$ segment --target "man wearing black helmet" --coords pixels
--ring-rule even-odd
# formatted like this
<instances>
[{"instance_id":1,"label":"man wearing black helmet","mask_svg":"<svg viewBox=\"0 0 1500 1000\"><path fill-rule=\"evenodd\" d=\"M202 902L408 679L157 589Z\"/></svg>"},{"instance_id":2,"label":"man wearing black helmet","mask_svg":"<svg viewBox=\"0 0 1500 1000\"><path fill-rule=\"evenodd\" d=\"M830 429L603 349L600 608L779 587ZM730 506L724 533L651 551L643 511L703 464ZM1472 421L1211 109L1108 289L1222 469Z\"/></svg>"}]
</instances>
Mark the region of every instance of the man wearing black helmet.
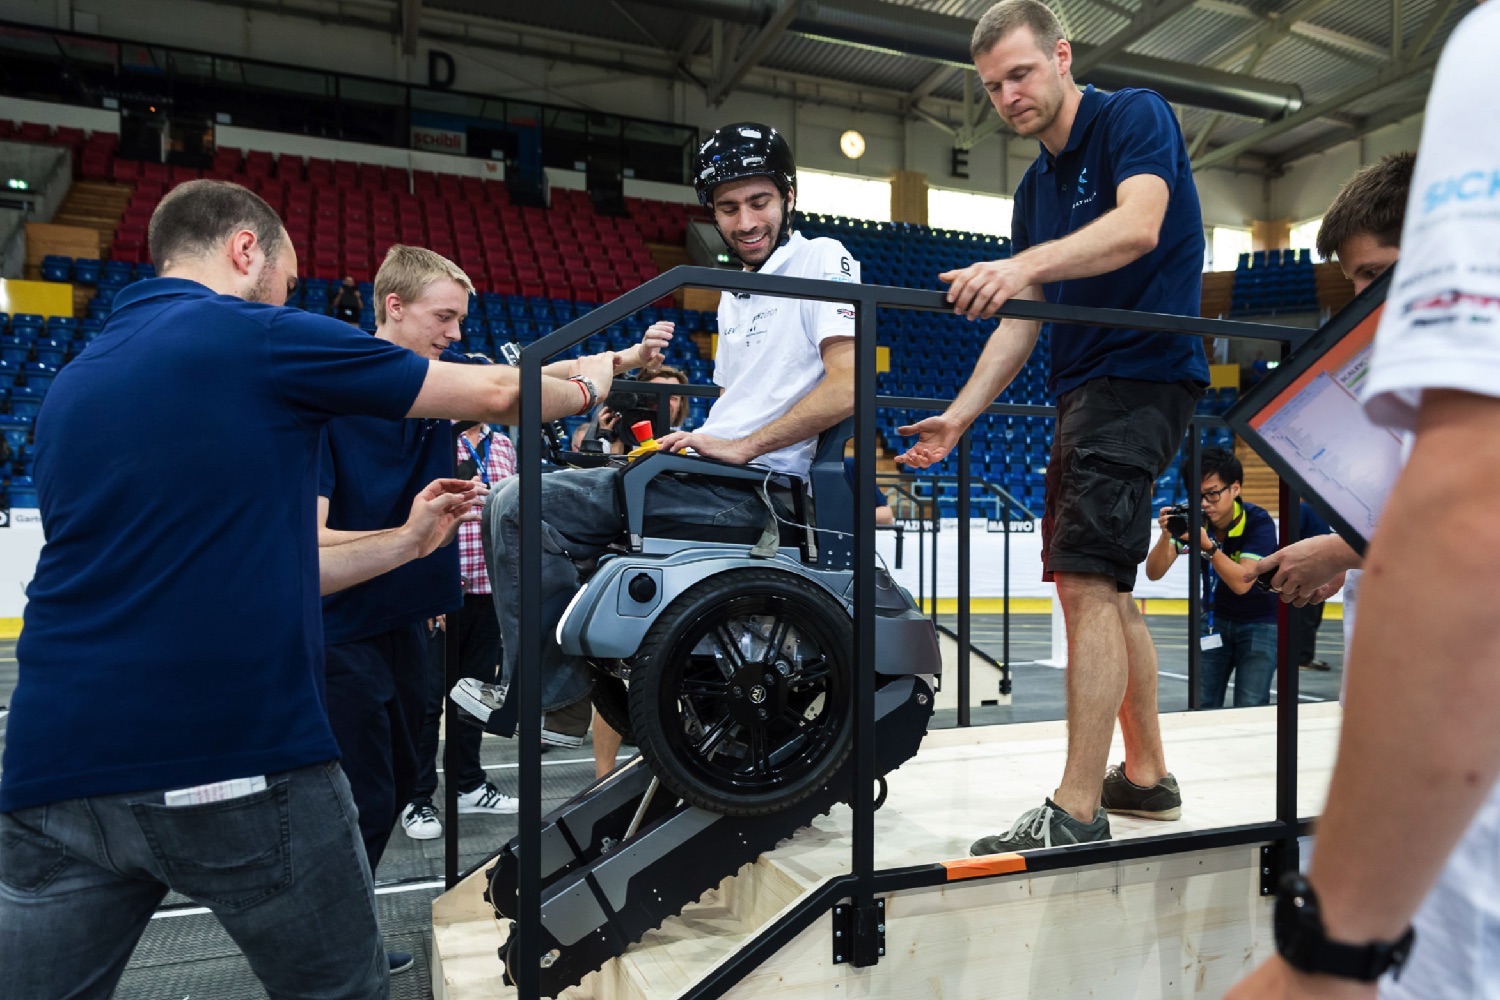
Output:
<instances>
[{"instance_id":1,"label":"man wearing black helmet","mask_svg":"<svg viewBox=\"0 0 1500 1000\"><path fill-rule=\"evenodd\" d=\"M753 462L778 472L807 477L818 434L853 413L854 322L852 309L844 304L726 293L721 297L714 381L724 389L700 430L664 435L660 445L738 464ZM756 123L738 123L718 129L697 152L693 181L701 203L710 209L725 244L748 271L858 283L860 266L835 239L806 239L791 229L795 198L795 163L786 142L775 129ZM553 637L555 624L580 582L575 562L593 558L618 537L621 518L612 469L562 471L543 477L542 625L547 636L542 673L543 739L557 745L579 745L588 726L593 679L585 662L562 654ZM484 518L504 651L501 684L488 686L468 677L452 689L455 702L497 734L511 735L515 712L501 710L519 644L519 478L513 478L493 494ZM715 528L764 526L769 515L759 490L722 482L662 478L651 496L651 518Z\"/></svg>"}]
</instances>

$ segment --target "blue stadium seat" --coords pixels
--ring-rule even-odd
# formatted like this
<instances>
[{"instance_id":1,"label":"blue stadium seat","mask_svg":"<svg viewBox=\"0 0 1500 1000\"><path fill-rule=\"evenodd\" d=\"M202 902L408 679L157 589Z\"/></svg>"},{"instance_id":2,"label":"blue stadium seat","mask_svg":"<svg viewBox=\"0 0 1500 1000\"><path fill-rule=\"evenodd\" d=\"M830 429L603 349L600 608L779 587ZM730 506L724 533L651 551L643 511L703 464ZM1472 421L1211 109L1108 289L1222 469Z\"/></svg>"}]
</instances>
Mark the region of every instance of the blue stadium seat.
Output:
<instances>
[{"instance_id":1,"label":"blue stadium seat","mask_svg":"<svg viewBox=\"0 0 1500 1000\"><path fill-rule=\"evenodd\" d=\"M40 268L42 280L52 282L67 282L71 280L74 260L70 257L50 254L44 256Z\"/></svg>"}]
</instances>

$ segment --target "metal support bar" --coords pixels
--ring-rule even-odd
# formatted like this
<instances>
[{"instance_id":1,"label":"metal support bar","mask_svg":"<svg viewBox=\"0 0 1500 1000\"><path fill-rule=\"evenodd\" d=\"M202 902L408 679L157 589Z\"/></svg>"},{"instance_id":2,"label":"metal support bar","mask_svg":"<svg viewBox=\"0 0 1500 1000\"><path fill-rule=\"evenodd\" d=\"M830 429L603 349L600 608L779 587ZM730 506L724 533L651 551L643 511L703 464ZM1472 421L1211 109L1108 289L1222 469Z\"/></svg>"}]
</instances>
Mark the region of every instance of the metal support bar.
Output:
<instances>
[{"instance_id":1,"label":"metal support bar","mask_svg":"<svg viewBox=\"0 0 1500 1000\"><path fill-rule=\"evenodd\" d=\"M873 904L874 840L874 785L877 774L874 671L875 639L874 631L876 554L874 533L876 456L875 424L877 323L877 307L873 301L856 302L855 420L855 446L854 645L852 694L854 705L854 750L852 810L852 871L855 877L853 899L856 910L866 909ZM849 299L834 295L836 301Z\"/></svg>"},{"instance_id":2,"label":"metal support bar","mask_svg":"<svg viewBox=\"0 0 1500 1000\"><path fill-rule=\"evenodd\" d=\"M1201 527L1201 512L1199 497L1202 482L1199 425L1195 418L1189 422L1188 456L1190 473L1187 500L1189 508L1189 584L1188 664L1189 710L1196 710L1201 707L1200 684L1201 673L1202 571L1202 561L1198 556Z\"/></svg>"},{"instance_id":3,"label":"metal support bar","mask_svg":"<svg viewBox=\"0 0 1500 1000\"><path fill-rule=\"evenodd\" d=\"M733 90L766 54L800 12L802 0L783 0L782 4L756 35L744 44L742 51L736 55L732 64L710 84L706 94L707 103L717 105Z\"/></svg>"},{"instance_id":4,"label":"metal support bar","mask_svg":"<svg viewBox=\"0 0 1500 1000\"><path fill-rule=\"evenodd\" d=\"M971 722L971 686L970 665L971 629L970 603L971 593L971 542L968 528L970 520L970 491L972 436L971 429L966 429L960 439L958 454L959 493L957 511L957 574L958 584L957 619L958 663L957 719L960 726L969 726Z\"/></svg>"}]
</instances>

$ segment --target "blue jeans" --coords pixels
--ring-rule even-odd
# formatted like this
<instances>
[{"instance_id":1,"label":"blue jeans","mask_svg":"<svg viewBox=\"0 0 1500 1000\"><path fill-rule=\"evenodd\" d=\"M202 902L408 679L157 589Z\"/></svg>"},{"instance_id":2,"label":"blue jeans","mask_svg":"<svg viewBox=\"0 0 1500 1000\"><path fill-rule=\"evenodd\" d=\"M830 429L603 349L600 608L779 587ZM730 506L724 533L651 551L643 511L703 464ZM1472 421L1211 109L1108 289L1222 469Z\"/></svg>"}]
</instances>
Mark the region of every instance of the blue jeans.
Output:
<instances>
[{"instance_id":1,"label":"blue jeans","mask_svg":"<svg viewBox=\"0 0 1500 1000\"><path fill-rule=\"evenodd\" d=\"M1200 708L1223 708L1227 684L1233 672L1235 684L1233 707L1249 707L1269 704L1271 683L1276 670L1277 623L1244 623L1215 619L1215 631L1223 638L1220 648L1202 651L1200 678Z\"/></svg>"},{"instance_id":2,"label":"blue jeans","mask_svg":"<svg viewBox=\"0 0 1500 1000\"><path fill-rule=\"evenodd\" d=\"M580 584L578 563L596 558L621 537L625 527L614 468L562 470L542 475L542 522L541 624L545 637L540 680L543 710L571 705L592 693L593 677L584 659L563 655L555 639L555 626ZM520 641L519 610L520 475L507 478L488 498L483 515L482 536L502 642L501 679L507 686L513 678ZM740 483L661 477L648 488L649 525L654 522L703 526L705 538L713 538L715 529L760 527L769 516L758 490ZM500 727L514 727L514 702L510 699L501 711L509 710Z\"/></svg>"},{"instance_id":3,"label":"blue jeans","mask_svg":"<svg viewBox=\"0 0 1500 1000\"><path fill-rule=\"evenodd\" d=\"M389 969L377 927L372 882L358 830L352 796L337 761L267 776L267 789L240 798L183 807L166 807L162 790L71 800L0 814L0 960L6 997L105 998L111 996L151 915L170 889L210 909L240 948L272 999L340 1000L389 997Z\"/></svg>"}]
</instances>

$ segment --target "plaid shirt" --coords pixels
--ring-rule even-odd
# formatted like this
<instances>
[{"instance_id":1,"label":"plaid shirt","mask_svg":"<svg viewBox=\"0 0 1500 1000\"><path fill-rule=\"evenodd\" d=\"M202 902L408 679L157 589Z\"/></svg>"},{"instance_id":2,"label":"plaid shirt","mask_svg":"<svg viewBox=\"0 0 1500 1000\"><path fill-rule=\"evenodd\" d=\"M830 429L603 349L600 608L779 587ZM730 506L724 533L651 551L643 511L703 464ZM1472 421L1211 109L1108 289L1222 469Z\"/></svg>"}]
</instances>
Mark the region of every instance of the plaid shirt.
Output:
<instances>
[{"instance_id":1,"label":"plaid shirt","mask_svg":"<svg viewBox=\"0 0 1500 1000\"><path fill-rule=\"evenodd\" d=\"M458 540L462 573L465 583L464 590L466 594L490 594L491 589L483 554L480 522L471 522L460 525ZM516 455L513 444L505 435L492 431L488 434L490 443L486 464L488 481L492 489L504 478L514 475L516 470ZM460 434L456 447L456 461L460 463L475 460L465 445L467 438Z\"/></svg>"}]
</instances>

